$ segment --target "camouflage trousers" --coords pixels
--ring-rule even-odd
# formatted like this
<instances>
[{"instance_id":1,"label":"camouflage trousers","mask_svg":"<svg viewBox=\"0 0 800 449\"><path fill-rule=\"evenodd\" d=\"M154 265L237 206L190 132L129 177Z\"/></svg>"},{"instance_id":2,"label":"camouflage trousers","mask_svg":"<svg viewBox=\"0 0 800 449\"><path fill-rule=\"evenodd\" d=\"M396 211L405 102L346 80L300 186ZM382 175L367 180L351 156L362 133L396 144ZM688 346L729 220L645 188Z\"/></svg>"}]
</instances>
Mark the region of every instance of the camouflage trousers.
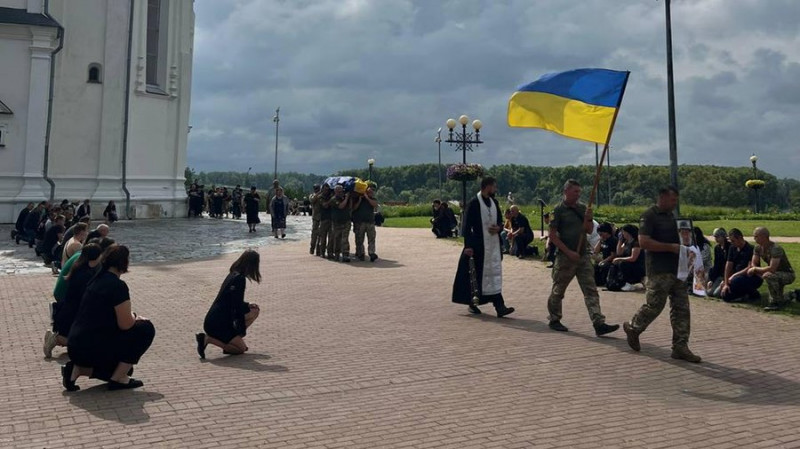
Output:
<instances>
[{"instance_id":1,"label":"camouflage trousers","mask_svg":"<svg viewBox=\"0 0 800 449\"><path fill-rule=\"evenodd\" d=\"M562 303L565 292L572 279L577 277L578 282L584 297L584 301L591 320L594 325L605 323L605 318L601 311L597 289L594 276L594 270L589 253L585 254L576 262L571 261L565 254L558 254L555 259L552 273L553 285L547 304L550 321L560 321L562 317Z\"/></svg>"},{"instance_id":2,"label":"camouflage trousers","mask_svg":"<svg viewBox=\"0 0 800 449\"><path fill-rule=\"evenodd\" d=\"M351 221L341 223L337 222L332 222L332 232L328 243L329 245L329 254L333 254L335 257L341 255L348 258L350 249L349 244L349 235L351 228Z\"/></svg>"},{"instance_id":3,"label":"camouflage trousers","mask_svg":"<svg viewBox=\"0 0 800 449\"><path fill-rule=\"evenodd\" d=\"M668 296L670 300L670 320L673 332L672 344L674 348L680 346L687 346L690 333L690 308L686 282L679 279L675 274L668 273L648 274L646 280L646 302L632 318L631 326L635 332L642 333L659 315L665 306Z\"/></svg>"},{"instance_id":4,"label":"camouflage trousers","mask_svg":"<svg viewBox=\"0 0 800 449\"><path fill-rule=\"evenodd\" d=\"M332 246L329 245L328 242L332 233L332 221L329 219L325 220L320 220L319 223L317 239L316 244L316 254L322 256L328 255L332 255Z\"/></svg>"},{"instance_id":5,"label":"camouflage trousers","mask_svg":"<svg viewBox=\"0 0 800 449\"><path fill-rule=\"evenodd\" d=\"M356 256L364 256L364 240L366 235L367 241L367 250L369 255L375 254L376 250L375 245L376 231L374 222L353 222L355 237L355 252Z\"/></svg>"},{"instance_id":6,"label":"camouflage trousers","mask_svg":"<svg viewBox=\"0 0 800 449\"><path fill-rule=\"evenodd\" d=\"M320 228L320 220L316 218L312 218L312 225L310 246L310 250L318 255L320 255L318 248L318 240Z\"/></svg>"},{"instance_id":7,"label":"camouflage trousers","mask_svg":"<svg viewBox=\"0 0 800 449\"><path fill-rule=\"evenodd\" d=\"M777 272L766 274L761 278L766 282L770 297L770 304L783 304L786 300L784 297L784 287L794 282L796 277L794 272Z\"/></svg>"}]
</instances>

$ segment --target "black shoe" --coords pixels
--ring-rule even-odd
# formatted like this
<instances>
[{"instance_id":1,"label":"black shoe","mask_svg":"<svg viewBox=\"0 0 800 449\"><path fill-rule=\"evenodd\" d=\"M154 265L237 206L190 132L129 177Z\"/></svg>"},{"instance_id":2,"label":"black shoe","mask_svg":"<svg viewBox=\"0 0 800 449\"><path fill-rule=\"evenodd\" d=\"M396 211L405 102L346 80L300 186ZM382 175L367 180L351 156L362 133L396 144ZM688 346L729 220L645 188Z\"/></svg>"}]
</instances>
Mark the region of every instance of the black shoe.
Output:
<instances>
[{"instance_id":1,"label":"black shoe","mask_svg":"<svg viewBox=\"0 0 800 449\"><path fill-rule=\"evenodd\" d=\"M356 256L359 261L365 261L365 257L363 254L361 255Z\"/></svg>"},{"instance_id":2,"label":"black shoe","mask_svg":"<svg viewBox=\"0 0 800 449\"><path fill-rule=\"evenodd\" d=\"M617 324L613 325L609 325L605 323L600 323L602 324L595 325L594 328L597 336L602 336L614 332L621 327Z\"/></svg>"},{"instance_id":3,"label":"black shoe","mask_svg":"<svg viewBox=\"0 0 800 449\"><path fill-rule=\"evenodd\" d=\"M370 254L369 257L371 262L373 262L378 259L378 258L377 254Z\"/></svg>"},{"instance_id":4,"label":"black shoe","mask_svg":"<svg viewBox=\"0 0 800 449\"><path fill-rule=\"evenodd\" d=\"M639 352L641 349L639 338L639 332L633 329L631 325L626 321L623 325L623 329L626 334L627 342L632 350Z\"/></svg>"},{"instance_id":5,"label":"black shoe","mask_svg":"<svg viewBox=\"0 0 800 449\"><path fill-rule=\"evenodd\" d=\"M769 304L762 309L765 311L778 311L782 309L782 305L777 303L771 303Z\"/></svg>"},{"instance_id":6,"label":"black shoe","mask_svg":"<svg viewBox=\"0 0 800 449\"><path fill-rule=\"evenodd\" d=\"M205 339L205 334L203 333L197 333L196 335L197 351L201 359L205 359L205 350L206 346Z\"/></svg>"},{"instance_id":7,"label":"black shoe","mask_svg":"<svg viewBox=\"0 0 800 449\"><path fill-rule=\"evenodd\" d=\"M568 328L562 324L558 321L550 321L548 325L550 329L561 332L568 332Z\"/></svg>"},{"instance_id":8,"label":"black shoe","mask_svg":"<svg viewBox=\"0 0 800 449\"><path fill-rule=\"evenodd\" d=\"M311 247L313 248L310 248L310 254L313 255L314 255L315 252L315 248Z\"/></svg>"},{"instance_id":9,"label":"black shoe","mask_svg":"<svg viewBox=\"0 0 800 449\"><path fill-rule=\"evenodd\" d=\"M284 234L282 234L281 237L283 239L285 239L286 235Z\"/></svg>"},{"instance_id":10,"label":"black shoe","mask_svg":"<svg viewBox=\"0 0 800 449\"><path fill-rule=\"evenodd\" d=\"M75 384L75 381L71 380L71 375L73 370L74 364L71 360L61 367L62 380L62 384L66 390L72 392L80 390L80 387Z\"/></svg>"},{"instance_id":11,"label":"black shoe","mask_svg":"<svg viewBox=\"0 0 800 449\"><path fill-rule=\"evenodd\" d=\"M344 255L341 260L342 262L346 263L350 263L351 261L352 260L348 257L344 257Z\"/></svg>"},{"instance_id":12,"label":"black shoe","mask_svg":"<svg viewBox=\"0 0 800 449\"><path fill-rule=\"evenodd\" d=\"M548 268L552 269L554 266L555 265L551 264L545 267Z\"/></svg>"},{"instance_id":13,"label":"black shoe","mask_svg":"<svg viewBox=\"0 0 800 449\"><path fill-rule=\"evenodd\" d=\"M145 384L141 381L130 377L128 383L122 383L111 380L108 381L108 389L114 391L114 390L133 389L141 387Z\"/></svg>"},{"instance_id":14,"label":"black shoe","mask_svg":"<svg viewBox=\"0 0 800 449\"><path fill-rule=\"evenodd\" d=\"M515 311L515 307L505 307L501 310L497 312L497 317L500 318L509 315Z\"/></svg>"},{"instance_id":15,"label":"black shoe","mask_svg":"<svg viewBox=\"0 0 800 449\"><path fill-rule=\"evenodd\" d=\"M480 314L482 313L478 307L473 305L469 305L468 309L471 314Z\"/></svg>"}]
</instances>

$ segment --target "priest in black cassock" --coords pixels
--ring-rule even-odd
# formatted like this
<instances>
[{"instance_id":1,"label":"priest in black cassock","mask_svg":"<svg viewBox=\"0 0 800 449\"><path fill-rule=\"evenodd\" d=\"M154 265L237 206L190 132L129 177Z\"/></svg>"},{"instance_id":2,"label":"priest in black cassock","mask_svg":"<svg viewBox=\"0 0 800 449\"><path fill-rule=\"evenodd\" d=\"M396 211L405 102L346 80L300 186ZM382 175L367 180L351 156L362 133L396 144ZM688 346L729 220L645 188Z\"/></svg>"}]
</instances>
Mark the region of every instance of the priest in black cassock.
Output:
<instances>
[{"instance_id":1,"label":"priest in black cassock","mask_svg":"<svg viewBox=\"0 0 800 449\"><path fill-rule=\"evenodd\" d=\"M480 314L480 309L472 303L472 289L469 271L469 257L474 257L477 286L481 305L492 302L499 318L514 312L514 308L505 306L502 294L502 245L500 233L503 229L501 212L498 201L493 197L497 190L496 178L486 176L481 180L481 192L467 202L462 231L464 239L464 248L460 258L452 292L452 302L469 305L469 313Z\"/></svg>"}]
</instances>

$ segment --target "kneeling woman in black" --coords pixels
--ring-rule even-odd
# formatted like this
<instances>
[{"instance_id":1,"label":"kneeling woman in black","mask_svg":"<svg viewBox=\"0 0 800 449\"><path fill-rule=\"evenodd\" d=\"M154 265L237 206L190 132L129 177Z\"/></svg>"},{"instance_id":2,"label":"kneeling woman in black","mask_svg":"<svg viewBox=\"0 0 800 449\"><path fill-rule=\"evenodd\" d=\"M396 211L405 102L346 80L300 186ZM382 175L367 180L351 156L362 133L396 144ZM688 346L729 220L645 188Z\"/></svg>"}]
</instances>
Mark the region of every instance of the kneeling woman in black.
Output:
<instances>
[{"instance_id":1,"label":"kneeling woman in black","mask_svg":"<svg viewBox=\"0 0 800 449\"><path fill-rule=\"evenodd\" d=\"M72 266L68 274L64 278L68 283L66 293L60 305L55 312L53 328L56 335L55 343L60 346L67 346L70 330L80 307L86 288L97 272L103 250L97 243L90 243L82 247L79 258Z\"/></svg>"},{"instance_id":2,"label":"kneeling woman in black","mask_svg":"<svg viewBox=\"0 0 800 449\"><path fill-rule=\"evenodd\" d=\"M258 283L262 279L259 270L260 254L252 250L247 250L232 264L230 271L223 283L218 294L204 320L204 327L205 333L196 333L197 350L200 357L205 359L205 348L209 343L222 348L224 353L234 355L243 353L248 350L243 338L246 334L246 330L255 320L259 314L259 306L243 301L247 278Z\"/></svg>"},{"instance_id":3,"label":"kneeling woman in black","mask_svg":"<svg viewBox=\"0 0 800 449\"><path fill-rule=\"evenodd\" d=\"M62 369L62 381L65 388L69 391L79 390L75 382L81 375L106 381L110 390L137 388L143 386L142 381L129 377L133 367L150 346L156 333L153 324L148 320L131 312L131 304L128 286L119 277L127 272L129 261L129 249L124 246L115 246L108 249L104 255L100 271L89 284L84 295L69 334L68 354L71 360Z\"/></svg>"}]
</instances>

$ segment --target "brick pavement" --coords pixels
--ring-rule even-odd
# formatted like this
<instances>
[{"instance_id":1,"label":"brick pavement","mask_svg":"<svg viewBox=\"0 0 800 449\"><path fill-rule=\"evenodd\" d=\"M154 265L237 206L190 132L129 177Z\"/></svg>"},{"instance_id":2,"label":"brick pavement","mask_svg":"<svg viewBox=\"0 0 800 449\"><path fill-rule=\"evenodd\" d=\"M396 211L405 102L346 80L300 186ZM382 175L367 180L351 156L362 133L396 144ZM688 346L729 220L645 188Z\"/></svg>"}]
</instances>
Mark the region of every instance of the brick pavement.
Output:
<instances>
[{"instance_id":1,"label":"brick pavement","mask_svg":"<svg viewBox=\"0 0 800 449\"><path fill-rule=\"evenodd\" d=\"M0 401L0 447L182 447L205 448L272 447L288 448L411 447L429 448L514 447L567 448L638 447L800 447L800 327L797 320L703 300L692 300L693 328L691 346L705 361L697 366L669 359L670 329L665 312L642 337L642 353L630 353L622 334L596 339L576 285L570 286L564 308L569 334L550 332L545 325L549 272L540 262L505 259L505 299L519 311L507 319L494 319L488 306L481 317L467 315L466 307L450 304L449 297L459 247L451 241L435 240L427 230L378 228L378 263L339 264L308 255L305 241L261 247L263 284L248 286L247 299L261 305L262 315L246 336L251 353L234 358L210 346L206 362L195 354L193 337L235 254L200 261L134 265L127 276L135 311L152 319L157 329L156 341L135 370L146 386L137 391L107 392L99 381L80 379L81 392L66 394L61 388L58 366L67 360L59 347L50 361L41 358L41 337L47 323L46 305L53 278L36 274L0 276ZM600 293L609 323L629 319L643 300L643 293Z\"/></svg>"}]
</instances>

